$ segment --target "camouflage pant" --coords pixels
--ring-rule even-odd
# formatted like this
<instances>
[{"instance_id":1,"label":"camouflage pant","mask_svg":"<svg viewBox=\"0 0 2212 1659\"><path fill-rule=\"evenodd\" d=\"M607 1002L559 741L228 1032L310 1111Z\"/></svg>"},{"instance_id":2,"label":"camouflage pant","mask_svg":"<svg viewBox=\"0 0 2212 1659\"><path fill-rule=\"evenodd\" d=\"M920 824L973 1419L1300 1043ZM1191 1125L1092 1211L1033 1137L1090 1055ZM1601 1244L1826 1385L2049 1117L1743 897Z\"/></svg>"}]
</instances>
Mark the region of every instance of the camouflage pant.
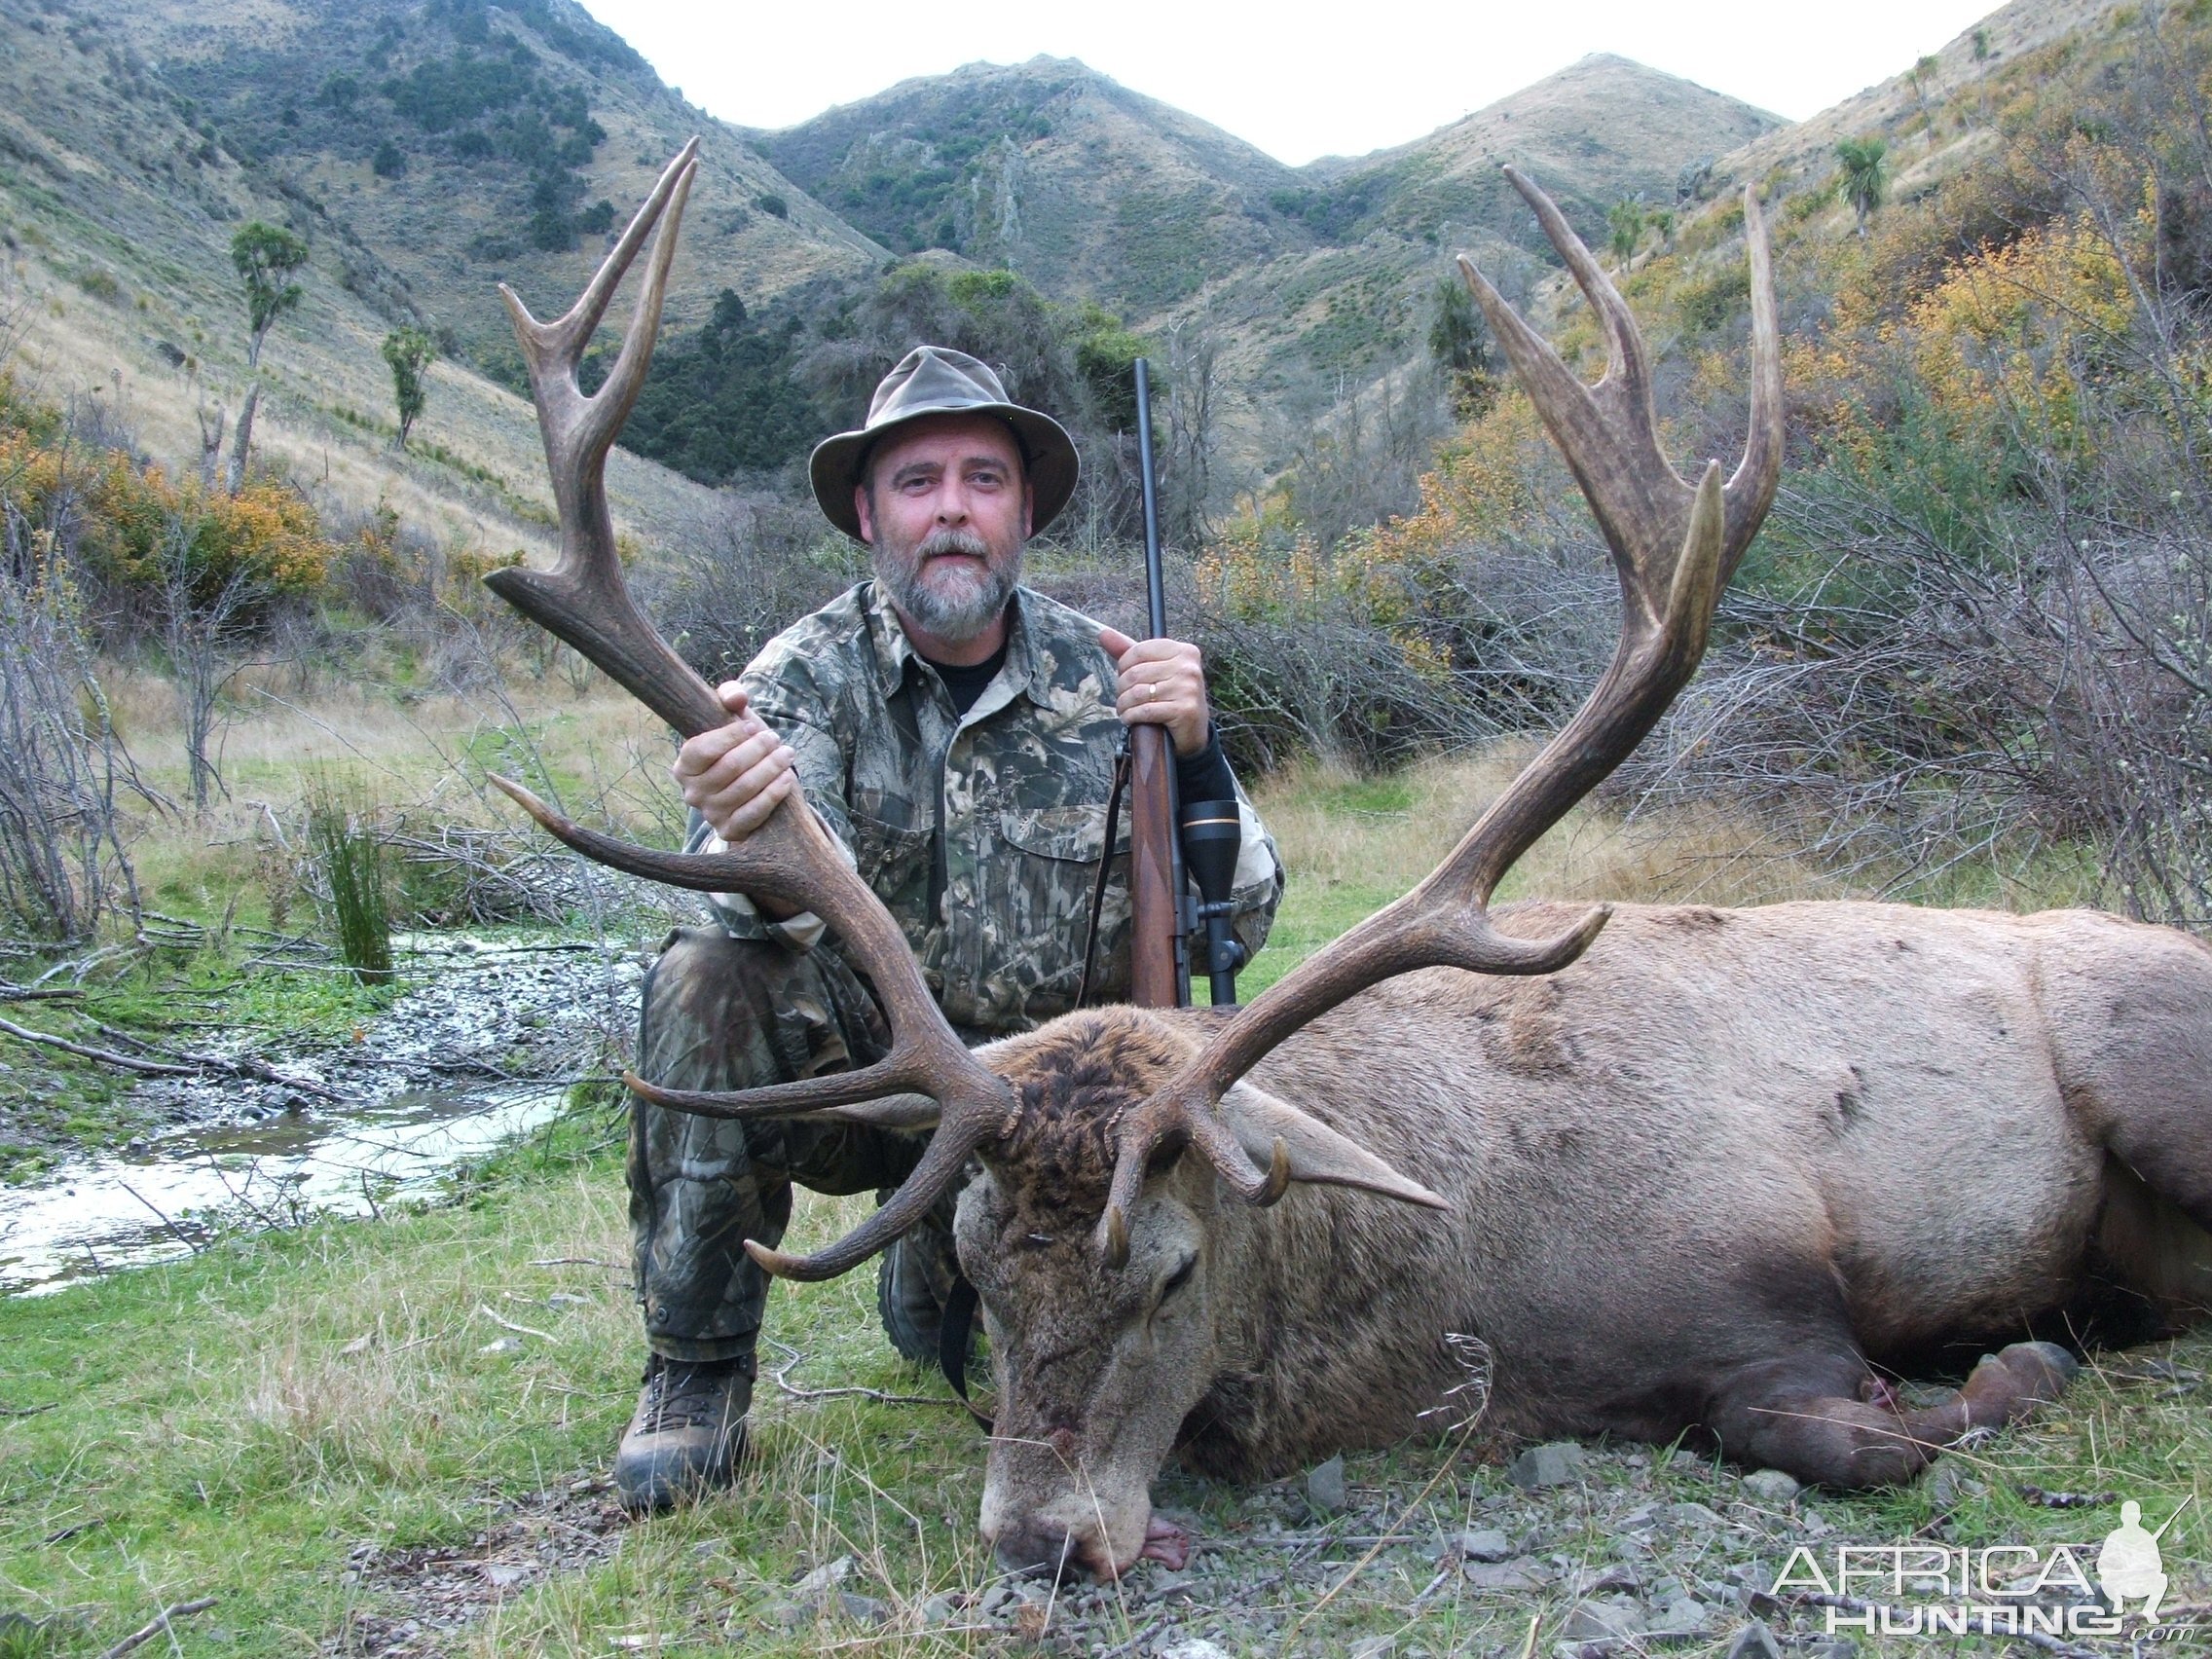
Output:
<instances>
[{"instance_id":1,"label":"camouflage pant","mask_svg":"<svg viewBox=\"0 0 2212 1659\"><path fill-rule=\"evenodd\" d=\"M650 1347L667 1358L704 1362L750 1354L756 1346L766 1296L766 1277L742 1249L747 1237L777 1244L790 1221L793 1181L829 1195L896 1188L919 1161L928 1138L850 1124L784 1120L738 1122L667 1110L634 1101L628 1171L636 1277ZM868 1064L889 1051L889 1028L866 987L840 956L827 947L795 952L779 943L732 939L719 928L686 928L674 933L644 985L638 1063L641 1076L669 1088L739 1089Z\"/></svg>"}]
</instances>

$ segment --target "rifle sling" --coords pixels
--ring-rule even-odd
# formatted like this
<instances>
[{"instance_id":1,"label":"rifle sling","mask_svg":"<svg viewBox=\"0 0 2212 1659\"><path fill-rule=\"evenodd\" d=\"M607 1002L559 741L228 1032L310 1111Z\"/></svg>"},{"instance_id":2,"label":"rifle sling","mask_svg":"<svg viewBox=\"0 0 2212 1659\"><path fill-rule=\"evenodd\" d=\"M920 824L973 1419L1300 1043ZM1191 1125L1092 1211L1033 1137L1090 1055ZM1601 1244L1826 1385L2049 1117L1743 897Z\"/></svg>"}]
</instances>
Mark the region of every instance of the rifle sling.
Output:
<instances>
[{"instance_id":1,"label":"rifle sling","mask_svg":"<svg viewBox=\"0 0 2212 1659\"><path fill-rule=\"evenodd\" d=\"M988 1436L993 1432L993 1419L972 1401L966 1374L967 1362L978 1302L977 1290L965 1275L957 1276L941 1313L939 1349L940 1368L961 1401Z\"/></svg>"},{"instance_id":2,"label":"rifle sling","mask_svg":"<svg viewBox=\"0 0 2212 1659\"><path fill-rule=\"evenodd\" d=\"M1121 805L1131 767L1127 731L1124 726L1117 756L1107 808L1104 841L1090 901L1084 964L1075 1007L1079 1009L1088 1005L1092 978L1098 928L1116 842Z\"/></svg>"}]
</instances>

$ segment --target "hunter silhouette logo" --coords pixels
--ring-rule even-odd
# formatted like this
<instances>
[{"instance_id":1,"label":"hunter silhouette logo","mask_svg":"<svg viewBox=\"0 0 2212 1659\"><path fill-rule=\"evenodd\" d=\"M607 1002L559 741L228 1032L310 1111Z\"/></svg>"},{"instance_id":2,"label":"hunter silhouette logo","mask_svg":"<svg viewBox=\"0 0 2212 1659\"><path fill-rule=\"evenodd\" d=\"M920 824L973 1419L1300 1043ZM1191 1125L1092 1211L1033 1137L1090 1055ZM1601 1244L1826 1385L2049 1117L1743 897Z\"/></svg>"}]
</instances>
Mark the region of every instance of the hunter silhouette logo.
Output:
<instances>
[{"instance_id":1,"label":"hunter silhouette logo","mask_svg":"<svg viewBox=\"0 0 2212 1659\"><path fill-rule=\"evenodd\" d=\"M2122 1502L2121 1525L2108 1535L2096 1559L2096 1579L2108 1604L2117 1612L2124 1613L2127 1600L2143 1598L2146 1603L2140 1610L2147 1623L2156 1624L2159 1605L2168 1586L2158 1542L2194 1495L2191 1493L2154 1533L2141 1526L2141 1505L2133 1499Z\"/></svg>"},{"instance_id":2,"label":"hunter silhouette logo","mask_svg":"<svg viewBox=\"0 0 2212 1659\"><path fill-rule=\"evenodd\" d=\"M2185 1496L2155 1532L2143 1527L2140 1502L2123 1501L2120 1522L2093 1551L2090 1543L1959 1545L1933 1543L1832 1546L1832 1562L1799 1545L1773 1583L1774 1597L1814 1597L1825 1604L1827 1635L1853 1632L1870 1636L1997 1635L2057 1638L2117 1637L2136 1618L2139 1637L2160 1642L2190 1640L2197 1627L2157 1623L2170 1584L2159 1543L2193 1500Z\"/></svg>"}]
</instances>

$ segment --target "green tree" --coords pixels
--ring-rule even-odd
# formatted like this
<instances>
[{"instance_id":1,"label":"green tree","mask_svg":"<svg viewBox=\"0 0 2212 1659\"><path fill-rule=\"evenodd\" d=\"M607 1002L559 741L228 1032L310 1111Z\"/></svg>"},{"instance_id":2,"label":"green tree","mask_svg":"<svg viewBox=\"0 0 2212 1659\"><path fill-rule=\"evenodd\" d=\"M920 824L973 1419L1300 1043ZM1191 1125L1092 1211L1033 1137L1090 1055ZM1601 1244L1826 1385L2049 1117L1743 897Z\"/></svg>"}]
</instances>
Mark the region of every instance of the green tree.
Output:
<instances>
[{"instance_id":1,"label":"green tree","mask_svg":"<svg viewBox=\"0 0 2212 1659\"><path fill-rule=\"evenodd\" d=\"M1633 255L1644 230L1645 216L1642 202L1633 199L1625 199L1614 203L1607 215L1610 249L1619 265L1625 267Z\"/></svg>"},{"instance_id":2,"label":"green tree","mask_svg":"<svg viewBox=\"0 0 2212 1659\"><path fill-rule=\"evenodd\" d=\"M1487 327L1474 298L1462 278L1456 275L1439 279L1434 295L1434 307L1427 342L1432 359L1446 376L1454 413L1461 420L1471 420L1489 406L1495 393L1496 384Z\"/></svg>"},{"instance_id":3,"label":"green tree","mask_svg":"<svg viewBox=\"0 0 2212 1659\"><path fill-rule=\"evenodd\" d=\"M1840 140L1834 149L1843 170L1843 194L1857 213L1859 236L1864 238L1868 219L1885 198L1889 181L1886 140L1876 137Z\"/></svg>"},{"instance_id":4,"label":"green tree","mask_svg":"<svg viewBox=\"0 0 2212 1659\"><path fill-rule=\"evenodd\" d=\"M289 277L306 262L309 250L306 240L287 229L256 220L241 226L231 240L234 263L244 282L249 314L249 368L256 369L264 339L277 318L298 305L305 290Z\"/></svg>"},{"instance_id":5,"label":"green tree","mask_svg":"<svg viewBox=\"0 0 2212 1659\"><path fill-rule=\"evenodd\" d=\"M437 355L434 343L425 331L410 326L387 334L381 350L392 372L398 418L398 446L405 451L411 428L424 411L426 399L425 371Z\"/></svg>"}]
</instances>

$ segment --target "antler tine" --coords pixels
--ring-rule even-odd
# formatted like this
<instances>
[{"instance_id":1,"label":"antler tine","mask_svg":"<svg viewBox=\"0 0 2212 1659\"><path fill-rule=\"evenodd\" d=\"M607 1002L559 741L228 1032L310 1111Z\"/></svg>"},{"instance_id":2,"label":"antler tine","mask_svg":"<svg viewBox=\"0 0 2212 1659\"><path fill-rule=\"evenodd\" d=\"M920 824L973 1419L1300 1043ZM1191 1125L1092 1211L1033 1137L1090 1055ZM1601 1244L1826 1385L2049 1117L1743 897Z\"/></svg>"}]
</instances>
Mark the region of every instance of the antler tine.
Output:
<instances>
[{"instance_id":1,"label":"antler tine","mask_svg":"<svg viewBox=\"0 0 2212 1659\"><path fill-rule=\"evenodd\" d=\"M549 352L561 352L589 344L639 248L655 227L672 195L696 163L700 140L694 135L673 158L612 249L607 254L582 292L567 313L550 322L538 322L505 282L498 286L520 329L525 329Z\"/></svg>"},{"instance_id":2,"label":"antler tine","mask_svg":"<svg viewBox=\"0 0 2212 1659\"><path fill-rule=\"evenodd\" d=\"M1612 553L1622 596L1623 626L1613 658L1580 710L1491 806L1440 866L1409 893L1294 970L1233 1018L1121 1127L1109 1200L1095 1238L1109 1259L1125 1246L1127 1219L1153 1153L1172 1136L1185 1137L1248 1202L1273 1201L1282 1185L1257 1169L1215 1111L1221 1096L1251 1065L1298 1027L1380 979L1427 965L1507 976L1553 973L1577 959L1606 923L1610 910L1600 904L1554 939L1523 940L1496 931L1487 903L1512 864L1630 754L1661 717L1702 658L1717 595L1771 501L1782 447L1779 350L1768 263L1755 203L1746 212L1755 290L1752 432L1733 486L1724 492L1717 462L1707 463L1693 489L1660 451L1643 345L1632 313L1543 192L1508 168L1605 323L1614 350L1608 373L1596 387L1585 387L1464 257L1458 261L1506 352L1588 498Z\"/></svg>"},{"instance_id":3,"label":"antler tine","mask_svg":"<svg viewBox=\"0 0 2212 1659\"><path fill-rule=\"evenodd\" d=\"M1784 380L1770 249L1756 194L1749 185L1744 191L1745 238L1751 265L1752 348L1750 431L1742 461L1725 487L1729 523L1722 557L1721 581L1726 584L1773 499L1785 459Z\"/></svg>"},{"instance_id":4,"label":"antler tine","mask_svg":"<svg viewBox=\"0 0 2212 1659\"><path fill-rule=\"evenodd\" d=\"M914 1170L889 1200L844 1237L808 1256L792 1255L747 1238L745 1250L766 1272L779 1277L804 1281L825 1279L844 1273L883 1249L923 1219L943 1193L959 1178L970 1157L993 1135L986 1125L974 1120L956 1122L947 1114Z\"/></svg>"}]
</instances>

